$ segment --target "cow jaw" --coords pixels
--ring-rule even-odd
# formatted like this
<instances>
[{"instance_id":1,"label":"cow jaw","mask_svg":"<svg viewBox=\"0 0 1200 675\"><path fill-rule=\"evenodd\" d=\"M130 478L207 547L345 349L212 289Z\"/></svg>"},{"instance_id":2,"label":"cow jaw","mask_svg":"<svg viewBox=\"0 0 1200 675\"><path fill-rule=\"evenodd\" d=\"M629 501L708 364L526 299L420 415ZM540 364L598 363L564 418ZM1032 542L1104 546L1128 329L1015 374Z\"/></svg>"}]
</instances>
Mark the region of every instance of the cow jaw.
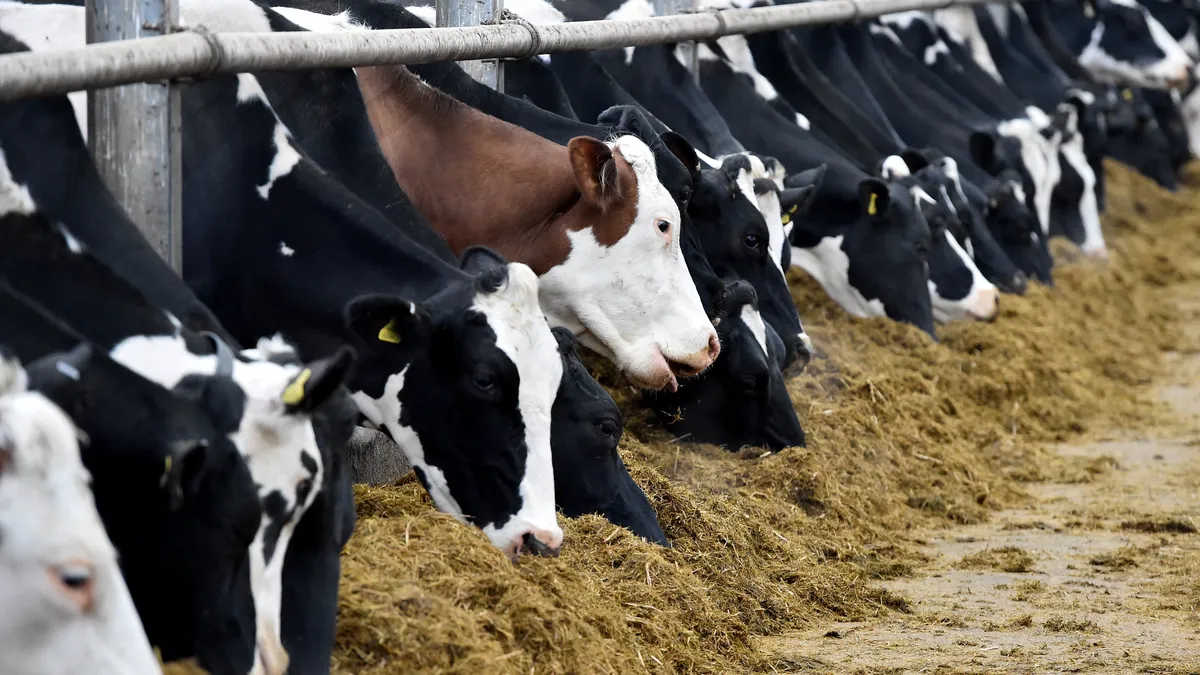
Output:
<instances>
[{"instance_id":1,"label":"cow jaw","mask_svg":"<svg viewBox=\"0 0 1200 675\"><path fill-rule=\"evenodd\" d=\"M571 249L566 260L539 277L541 306L552 325L568 328L590 349L614 361L636 386L654 389L669 388L676 383L676 376L696 374L712 364L720 350L716 333L704 311L698 293L688 273L680 247L678 206L657 178L654 156L643 142L632 136L622 136L610 145L628 161L636 176L638 200L635 218L627 233L611 246L600 245L591 228L566 232ZM666 241L656 225L660 220L670 223L670 240Z\"/></svg>"},{"instance_id":2,"label":"cow jaw","mask_svg":"<svg viewBox=\"0 0 1200 675\"><path fill-rule=\"evenodd\" d=\"M80 458L74 425L62 411L39 394L13 390L0 397L0 437L4 455L0 466L0 526L5 542L0 552L0 665L0 672L15 675L65 675L69 673L98 672L146 675L160 671L118 566L116 553L105 532L89 487L90 477Z\"/></svg>"}]
</instances>

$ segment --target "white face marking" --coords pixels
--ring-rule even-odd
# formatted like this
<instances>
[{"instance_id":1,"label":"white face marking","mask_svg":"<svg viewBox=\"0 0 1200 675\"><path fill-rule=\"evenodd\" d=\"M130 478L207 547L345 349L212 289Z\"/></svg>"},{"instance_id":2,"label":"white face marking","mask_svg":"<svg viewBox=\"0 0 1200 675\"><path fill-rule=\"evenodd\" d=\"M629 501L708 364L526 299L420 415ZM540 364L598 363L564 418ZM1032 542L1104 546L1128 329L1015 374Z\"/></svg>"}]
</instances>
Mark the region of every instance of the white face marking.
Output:
<instances>
[{"instance_id":1,"label":"white face marking","mask_svg":"<svg viewBox=\"0 0 1200 675\"><path fill-rule=\"evenodd\" d=\"M1185 98L1180 108L1187 128L1187 132L1191 154L1195 156L1200 156L1200 88L1198 88Z\"/></svg>"},{"instance_id":2,"label":"white face marking","mask_svg":"<svg viewBox=\"0 0 1200 675\"><path fill-rule=\"evenodd\" d=\"M654 156L646 145L634 136L626 135L609 144L629 162L636 176L638 201L635 219L627 234L610 247L600 246L590 228L566 233L572 247L567 259L540 277L539 286L542 307L552 325L565 327L576 333L585 346L613 360L638 386L667 386L672 377L663 358L698 369L707 367L713 358L708 345L716 336L685 265L679 242L679 210L674 200L657 179ZM655 224L662 219L670 223L671 239L666 242Z\"/></svg>"},{"instance_id":3,"label":"white face marking","mask_svg":"<svg viewBox=\"0 0 1200 675\"><path fill-rule=\"evenodd\" d=\"M291 532L319 490L322 467L314 431L309 416L285 413L282 392L300 372L300 366L257 361L246 362L234 359L232 378L247 396L245 408L238 430L229 436L247 463L256 484L260 501L277 489L287 499L289 508L295 504L297 480L310 475L301 463L301 452L307 452L318 466L308 504L298 505L281 534L271 561L266 561L262 545L265 530L269 522L265 513L251 550L251 589L258 617L255 668L263 668L287 661L279 635L280 624L281 570ZM169 389L189 374L214 375L217 367L217 356L191 354L181 334L177 335L131 336L121 341L110 351L110 357L140 375Z\"/></svg>"},{"instance_id":4,"label":"white face marking","mask_svg":"<svg viewBox=\"0 0 1200 675\"><path fill-rule=\"evenodd\" d=\"M769 357L766 338L766 331L765 324L758 309L748 304L742 306L740 316L742 320L750 330L765 356Z\"/></svg>"},{"instance_id":5,"label":"white face marking","mask_svg":"<svg viewBox=\"0 0 1200 675\"><path fill-rule=\"evenodd\" d=\"M792 246L792 265L802 269L815 279L838 304L851 315L863 318L886 316L884 305L879 299L866 299L861 292L850 284L848 272L850 265L849 258L841 247L845 235L840 235L833 237L824 237L814 248L804 248Z\"/></svg>"},{"instance_id":6,"label":"white face marking","mask_svg":"<svg viewBox=\"0 0 1200 675\"><path fill-rule=\"evenodd\" d=\"M920 202L926 202L932 204L938 203L921 187L913 186L910 191L914 204L919 207Z\"/></svg>"},{"instance_id":7,"label":"white face marking","mask_svg":"<svg viewBox=\"0 0 1200 675\"><path fill-rule=\"evenodd\" d=\"M538 279L528 267L519 263L510 263L507 286L497 293L477 295L473 309L487 317L488 323L495 333L497 345L516 366L520 378L519 407L525 429L525 442L528 453L525 470L519 489L523 504L517 513L499 528L489 524L484 531L495 545L506 550L518 549L522 535L531 529L546 533L554 541L546 542L553 547L561 544L562 532L556 520L554 478L550 444L551 410L562 376L562 366L555 339L538 304Z\"/></svg>"},{"instance_id":8,"label":"white face marking","mask_svg":"<svg viewBox=\"0 0 1200 675\"><path fill-rule=\"evenodd\" d=\"M1178 41L1181 49L1191 58L1195 61L1200 60L1200 41L1198 41L1196 33L1196 27L1194 24L1189 26L1188 30L1183 37Z\"/></svg>"},{"instance_id":9,"label":"white face marking","mask_svg":"<svg viewBox=\"0 0 1200 675\"><path fill-rule=\"evenodd\" d=\"M62 675L90 672L148 675L161 672L120 572L116 554L98 514L90 487L90 476L81 460L73 422L55 405L36 392L24 392L23 372L0 376L8 385L0 400L0 531L4 537L0 550L0 640L0 672L13 675ZM83 580L84 588L69 588L64 580ZM0 371L21 369L13 362L0 363Z\"/></svg>"},{"instance_id":10,"label":"white face marking","mask_svg":"<svg viewBox=\"0 0 1200 675\"><path fill-rule=\"evenodd\" d=\"M768 171L761 158L752 153L745 152L736 154L747 157L751 166L751 173L740 170L736 183L743 195L752 202L763 216L768 230L768 248L771 259L782 274L782 249L787 236L782 220L782 209L778 194L773 191L763 195L756 195L753 180L762 179L776 180L775 176Z\"/></svg>"},{"instance_id":11,"label":"white face marking","mask_svg":"<svg viewBox=\"0 0 1200 675\"><path fill-rule=\"evenodd\" d=\"M1080 249L1087 255L1103 259L1108 257L1100 220L1095 190L1096 176L1084 153L1082 135L1076 134L1071 140L1061 146L1062 155L1083 181L1083 191L1078 206L1079 214L1084 230L1084 239Z\"/></svg>"},{"instance_id":12,"label":"white face marking","mask_svg":"<svg viewBox=\"0 0 1200 675\"><path fill-rule=\"evenodd\" d=\"M942 323L968 318L988 319L994 316L997 310L999 292L997 288L982 275L967 252L963 249L949 232L945 230L944 235L948 244L971 273L972 281L971 288L964 298L957 300L951 300L940 296L932 279L928 283L931 296L934 319Z\"/></svg>"},{"instance_id":13,"label":"white face marking","mask_svg":"<svg viewBox=\"0 0 1200 675\"><path fill-rule=\"evenodd\" d=\"M1057 134L1054 139L1045 139L1029 119L1019 118L1002 122L998 127L999 134L1015 138L1020 142L1021 158L1032 179L1034 186L1034 200L1036 211L1043 233L1048 235L1050 218L1050 210L1053 190L1061 178L1061 170L1057 158Z\"/></svg>"},{"instance_id":14,"label":"white face marking","mask_svg":"<svg viewBox=\"0 0 1200 675\"><path fill-rule=\"evenodd\" d=\"M0 148L0 215L9 213L30 214L37 209L31 194L26 185L16 183L7 164L6 158L2 148Z\"/></svg>"},{"instance_id":15,"label":"white face marking","mask_svg":"<svg viewBox=\"0 0 1200 675\"><path fill-rule=\"evenodd\" d=\"M604 19L623 21L650 18L655 16L654 9L647 0L625 0L622 4L615 10L606 15ZM626 65L631 64L635 47L624 47Z\"/></svg>"},{"instance_id":16,"label":"white face marking","mask_svg":"<svg viewBox=\"0 0 1200 675\"><path fill-rule=\"evenodd\" d=\"M802 114L798 112L795 115L795 121L797 125L801 128L805 130L811 130L811 124L807 117Z\"/></svg>"},{"instance_id":17,"label":"white face marking","mask_svg":"<svg viewBox=\"0 0 1200 675\"><path fill-rule=\"evenodd\" d=\"M279 252L282 256L286 257L290 257L294 255L295 251L291 248L284 242L280 240L279 247Z\"/></svg>"}]
</instances>

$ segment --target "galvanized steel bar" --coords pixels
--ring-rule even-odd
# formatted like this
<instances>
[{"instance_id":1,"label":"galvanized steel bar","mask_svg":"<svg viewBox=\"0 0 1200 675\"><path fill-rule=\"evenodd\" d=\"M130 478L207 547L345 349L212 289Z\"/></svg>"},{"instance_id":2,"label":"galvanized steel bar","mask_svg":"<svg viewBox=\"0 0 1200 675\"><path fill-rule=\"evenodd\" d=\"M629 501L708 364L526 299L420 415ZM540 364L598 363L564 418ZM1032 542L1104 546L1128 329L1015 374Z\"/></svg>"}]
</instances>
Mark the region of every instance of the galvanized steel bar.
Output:
<instances>
[{"instance_id":1,"label":"galvanized steel bar","mask_svg":"<svg viewBox=\"0 0 1200 675\"><path fill-rule=\"evenodd\" d=\"M652 5L657 16L666 16L690 11L694 9L697 4L696 0L652 0ZM695 79L699 81L698 52L693 41L687 53L690 55L686 67Z\"/></svg>"},{"instance_id":2,"label":"galvanized steel bar","mask_svg":"<svg viewBox=\"0 0 1200 675\"><path fill-rule=\"evenodd\" d=\"M498 23L503 13L503 0L436 0L436 27L462 27L477 26ZM460 63L464 70L476 80L495 90L504 91L503 62L498 58L493 57L477 60L464 61Z\"/></svg>"},{"instance_id":3,"label":"galvanized steel bar","mask_svg":"<svg viewBox=\"0 0 1200 675\"><path fill-rule=\"evenodd\" d=\"M179 273L182 265L180 123L179 89L168 81L141 83L91 91L88 97L88 142L101 178L157 253ZM89 43L107 42L166 35L178 14L178 0L86 0L86 36Z\"/></svg>"},{"instance_id":4,"label":"galvanized steel bar","mask_svg":"<svg viewBox=\"0 0 1200 675\"><path fill-rule=\"evenodd\" d=\"M489 58L524 58L538 54L714 39L725 35L764 32L804 25L843 22L894 12L943 8L955 4L980 5L991 0L818 0L808 3L693 13L636 20L571 22L553 25L532 25L508 22L487 26L369 31L360 33L209 33L194 31L55 52L22 53L0 56L0 101L174 78L224 73L456 61Z\"/></svg>"}]
</instances>

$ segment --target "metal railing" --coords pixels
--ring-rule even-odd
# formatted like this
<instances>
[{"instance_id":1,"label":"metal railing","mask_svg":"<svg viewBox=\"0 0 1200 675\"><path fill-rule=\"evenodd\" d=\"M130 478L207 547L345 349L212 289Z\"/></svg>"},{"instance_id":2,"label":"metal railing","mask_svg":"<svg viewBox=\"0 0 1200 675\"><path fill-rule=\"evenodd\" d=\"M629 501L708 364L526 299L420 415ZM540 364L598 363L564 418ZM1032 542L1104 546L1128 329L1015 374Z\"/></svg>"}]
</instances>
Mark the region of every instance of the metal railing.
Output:
<instances>
[{"instance_id":1,"label":"metal railing","mask_svg":"<svg viewBox=\"0 0 1200 675\"><path fill-rule=\"evenodd\" d=\"M847 22L897 12L984 4L991 0L816 0L799 4L695 11L687 9L695 0L652 0L657 11L681 11L674 15L632 20L579 21L545 26L510 20L481 25L463 25L503 17L503 0L437 0L437 19L454 27L349 32L211 33L201 29L178 28L178 0L86 0L87 47L0 55L0 102L95 89L89 97L89 142L100 176L153 247L179 273L182 266L181 154L178 80L225 73L461 61L473 77L494 88L503 89L503 67L496 59L533 57L538 54L713 40L728 35L758 33L809 25Z\"/></svg>"}]
</instances>

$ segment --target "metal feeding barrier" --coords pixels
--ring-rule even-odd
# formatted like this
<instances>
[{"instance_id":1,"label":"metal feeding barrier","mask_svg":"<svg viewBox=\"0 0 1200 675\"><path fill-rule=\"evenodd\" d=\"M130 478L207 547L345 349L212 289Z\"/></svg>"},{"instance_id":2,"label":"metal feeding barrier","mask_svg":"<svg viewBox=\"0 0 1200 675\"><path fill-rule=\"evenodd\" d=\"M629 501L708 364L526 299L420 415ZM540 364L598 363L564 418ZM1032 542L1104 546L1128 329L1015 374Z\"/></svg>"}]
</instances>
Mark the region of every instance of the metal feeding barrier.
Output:
<instances>
[{"instance_id":1,"label":"metal feeding barrier","mask_svg":"<svg viewBox=\"0 0 1200 675\"><path fill-rule=\"evenodd\" d=\"M714 40L722 36L773 31L801 26L845 22L897 12L983 4L990 0L818 0L797 4L696 11L689 0L652 0L658 16L646 19L583 21L541 26L503 18L503 0L437 0L437 28L384 30L356 33L212 33L178 27L178 0L86 0L88 46L74 49L0 55L0 102L89 89L89 146L106 184L156 250L177 271L181 271L181 161L179 80L224 73L460 61L474 78L503 91L503 59L529 58L539 54Z\"/></svg>"}]
</instances>

